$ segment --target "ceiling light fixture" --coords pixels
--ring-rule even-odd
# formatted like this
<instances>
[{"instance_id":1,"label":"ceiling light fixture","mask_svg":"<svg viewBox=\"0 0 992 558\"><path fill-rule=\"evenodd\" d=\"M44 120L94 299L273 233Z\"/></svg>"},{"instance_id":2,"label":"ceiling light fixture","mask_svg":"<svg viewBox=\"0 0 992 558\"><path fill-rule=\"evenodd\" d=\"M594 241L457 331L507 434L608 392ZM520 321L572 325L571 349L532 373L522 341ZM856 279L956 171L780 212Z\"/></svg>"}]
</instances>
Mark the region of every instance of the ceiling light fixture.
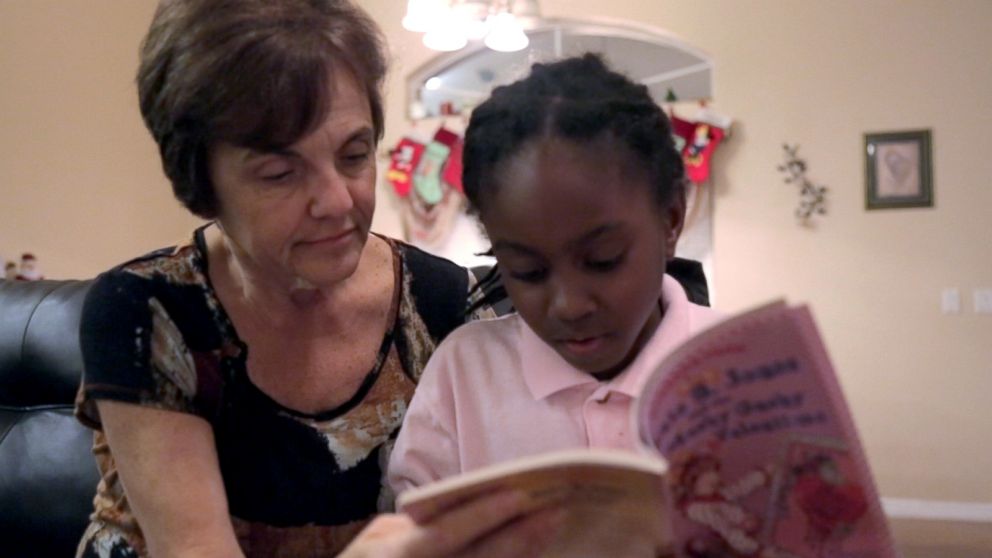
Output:
<instances>
[{"instance_id":1,"label":"ceiling light fixture","mask_svg":"<svg viewBox=\"0 0 992 558\"><path fill-rule=\"evenodd\" d=\"M503 52L520 51L528 46L529 40L524 30L526 24L533 26L540 16L537 0L408 0L407 11L402 23L404 28L416 32L424 33L423 43L433 50L452 51L461 49L471 41L483 40L486 47Z\"/></svg>"}]
</instances>

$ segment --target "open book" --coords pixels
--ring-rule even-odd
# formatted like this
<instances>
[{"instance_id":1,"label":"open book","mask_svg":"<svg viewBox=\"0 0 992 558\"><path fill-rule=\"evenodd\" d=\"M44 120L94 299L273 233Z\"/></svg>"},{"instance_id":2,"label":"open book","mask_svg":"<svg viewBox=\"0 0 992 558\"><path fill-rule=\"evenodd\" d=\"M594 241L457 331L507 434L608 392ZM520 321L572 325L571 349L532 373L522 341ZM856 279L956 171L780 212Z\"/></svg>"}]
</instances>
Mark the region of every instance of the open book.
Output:
<instances>
[{"instance_id":1,"label":"open book","mask_svg":"<svg viewBox=\"0 0 992 558\"><path fill-rule=\"evenodd\" d=\"M569 510L565 529L548 556L654 556L791 558L796 557L897 557L874 484L847 405L809 310L778 302L732 317L693 337L661 362L647 382L631 416L643 447L641 454L589 449L550 453L499 464L410 490L399 496L398 507L420 521L451 505L498 488L515 487L527 491L536 502L555 502Z\"/></svg>"}]
</instances>

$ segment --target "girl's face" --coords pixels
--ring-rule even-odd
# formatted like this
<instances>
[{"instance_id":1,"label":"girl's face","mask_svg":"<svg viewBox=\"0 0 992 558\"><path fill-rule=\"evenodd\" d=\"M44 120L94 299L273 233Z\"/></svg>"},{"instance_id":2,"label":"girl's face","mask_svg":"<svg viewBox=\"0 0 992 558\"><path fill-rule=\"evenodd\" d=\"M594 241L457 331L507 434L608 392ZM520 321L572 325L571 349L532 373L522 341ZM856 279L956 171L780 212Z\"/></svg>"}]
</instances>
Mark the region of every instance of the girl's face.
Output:
<instances>
[{"instance_id":1,"label":"girl's face","mask_svg":"<svg viewBox=\"0 0 992 558\"><path fill-rule=\"evenodd\" d=\"M667 260L673 256L685 209L682 195L668 210L659 207L651 184L627 150L606 139L581 144L560 138L543 138L531 141L497 169L498 183L492 194L484 194L479 212L502 272L504 285L522 319L550 346L573 366L604 379L617 375L635 357L661 320L660 293Z\"/></svg>"},{"instance_id":2,"label":"girl's face","mask_svg":"<svg viewBox=\"0 0 992 558\"><path fill-rule=\"evenodd\" d=\"M358 83L346 70L332 74L330 97L332 103L325 120L314 131L282 152L261 152L222 143L213 147L210 154L210 170L220 209L217 219L240 263L278 284L327 286L347 278L355 271L367 239L374 209L374 188L376 172L374 157L375 139L369 102Z\"/></svg>"}]
</instances>

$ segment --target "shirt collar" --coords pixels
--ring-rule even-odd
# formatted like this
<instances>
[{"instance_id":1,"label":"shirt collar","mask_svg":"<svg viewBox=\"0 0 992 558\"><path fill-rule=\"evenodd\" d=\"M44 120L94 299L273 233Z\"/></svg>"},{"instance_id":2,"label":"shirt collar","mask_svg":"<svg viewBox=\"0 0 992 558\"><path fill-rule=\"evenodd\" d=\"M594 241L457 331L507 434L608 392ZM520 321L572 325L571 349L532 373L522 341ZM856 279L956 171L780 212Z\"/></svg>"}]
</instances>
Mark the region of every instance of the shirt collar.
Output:
<instances>
[{"instance_id":1,"label":"shirt collar","mask_svg":"<svg viewBox=\"0 0 992 558\"><path fill-rule=\"evenodd\" d=\"M606 383L611 391L622 392L633 398L637 397L645 381L662 358L683 342L689 329L689 301L683 289L673 277L665 275L663 279L661 301L663 312L662 321L633 362L618 376ZM596 378L574 367L566 361L552 348L542 341L523 319L519 319L521 340L521 362L524 379L534 399L543 399L553 394L579 385L600 383Z\"/></svg>"}]
</instances>

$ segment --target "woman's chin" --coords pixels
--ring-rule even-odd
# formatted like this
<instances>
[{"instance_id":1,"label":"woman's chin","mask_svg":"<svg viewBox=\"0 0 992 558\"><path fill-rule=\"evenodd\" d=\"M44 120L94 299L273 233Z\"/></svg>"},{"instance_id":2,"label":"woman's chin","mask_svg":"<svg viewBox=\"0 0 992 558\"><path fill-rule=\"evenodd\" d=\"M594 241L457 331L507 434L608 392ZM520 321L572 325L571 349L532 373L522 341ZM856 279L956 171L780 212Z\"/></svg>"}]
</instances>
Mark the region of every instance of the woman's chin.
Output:
<instances>
[{"instance_id":1,"label":"woman's chin","mask_svg":"<svg viewBox=\"0 0 992 558\"><path fill-rule=\"evenodd\" d=\"M358 268L357 257L355 262L345 261L335 261L333 265L316 265L298 266L292 270L292 280L290 286L290 290L316 290L332 288L340 284L352 276Z\"/></svg>"}]
</instances>

